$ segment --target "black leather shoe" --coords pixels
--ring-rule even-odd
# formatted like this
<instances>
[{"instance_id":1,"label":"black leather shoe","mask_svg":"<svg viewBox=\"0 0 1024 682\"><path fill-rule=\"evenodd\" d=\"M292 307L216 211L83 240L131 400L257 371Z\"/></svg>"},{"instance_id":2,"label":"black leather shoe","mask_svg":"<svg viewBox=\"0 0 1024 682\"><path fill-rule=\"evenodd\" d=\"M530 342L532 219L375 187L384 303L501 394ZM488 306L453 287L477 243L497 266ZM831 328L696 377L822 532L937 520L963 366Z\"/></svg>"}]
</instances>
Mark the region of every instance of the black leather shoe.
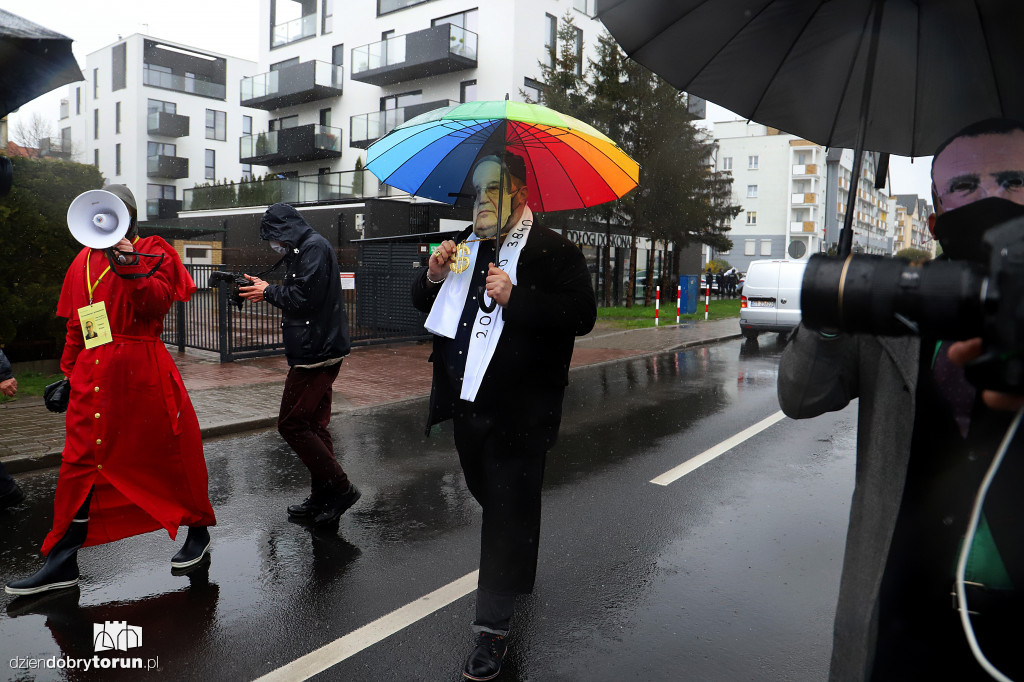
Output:
<instances>
[{"instance_id":1,"label":"black leather shoe","mask_svg":"<svg viewBox=\"0 0 1024 682\"><path fill-rule=\"evenodd\" d=\"M463 676L467 679L476 681L491 680L499 675L502 662L506 652L507 644L504 637L488 632L477 633L475 646L468 658L464 667Z\"/></svg>"},{"instance_id":2,"label":"black leather shoe","mask_svg":"<svg viewBox=\"0 0 1024 682\"><path fill-rule=\"evenodd\" d=\"M212 543L208 529L204 527L189 527L187 537L183 546L172 558L171 563L172 569L184 569L199 563L207 554Z\"/></svg>"},{"instance_id":3,"label":"black leather shoe","mask_svg":"<svg viewBox=\"0 0 1024 682\"><path fill-rule=\"evenodd\" d=\"M326 500L320 513L315 516L313 522L315 526L327 526L336 523L341 515L357 501L360 499L361 495L360 491L352 483L346 492L332 496Z\"/></svg>"},{"instance_id":4,"label":"black leather shoe","mask_svg":"<svg viewBox=\"0 0 1024 682\"><path fill-rule=\"evenodd\" d=\"M0 510L20 504L25 498L24 491L15 483L13 488L9 491L3 494L0 494Z\"/></svg>"},{"instance_id":5,"label":"black leather shoe","mask_svg":"<svg viewBox=\"0 0 1024 682\"><path fill-rule=\"evenodd\" d=\"M77 561L77 552L85 541L87 533L87 522L76 521L71 523L64 535L52 548L43 567L31 576L6 583L5 590L6 594L21 595L30 595L52 590L68 588L77 585L79 580L79 571Z\"/></svg>"},{"instance_id":6,"label":"black leather shoe","mask_svg":"<svg viewBox=\"0 0 1024 682\"><path fill-rule=\"evenodd\" d=\"M312 494L299 504L291 505L286 509L290 517L304 518L313 517L319 514L323 509L323 505L318 501L314 501Z\"/></svg>"}]
</instances>

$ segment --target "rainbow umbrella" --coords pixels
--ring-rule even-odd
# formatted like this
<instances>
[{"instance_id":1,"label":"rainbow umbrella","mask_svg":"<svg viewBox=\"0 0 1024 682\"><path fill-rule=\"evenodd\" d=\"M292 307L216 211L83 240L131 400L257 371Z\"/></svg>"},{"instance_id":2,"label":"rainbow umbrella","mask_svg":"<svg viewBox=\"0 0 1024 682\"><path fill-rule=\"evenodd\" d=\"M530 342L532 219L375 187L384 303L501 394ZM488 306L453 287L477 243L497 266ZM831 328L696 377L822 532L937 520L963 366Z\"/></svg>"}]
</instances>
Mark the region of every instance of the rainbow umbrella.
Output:
<instances>
[{"instance_id":1,"label":"rainbow umbrella","mask_svg":"<svg viewBox=\"0 0 1024 682\"><path fill-rule=\"evenodd\" d=\"M466 195L469 173L477 158L507 150L524 158L528 173L529 205L532 210L540 212L585 208L618 199L638 185L639 166L611 140L595 128L579 120L539 105L506 101L481 101L464 103L427 112L404 123L370 146L367 151L367 168L383 182L414 195L451 204Z\"/></svg>"}]
</instances>

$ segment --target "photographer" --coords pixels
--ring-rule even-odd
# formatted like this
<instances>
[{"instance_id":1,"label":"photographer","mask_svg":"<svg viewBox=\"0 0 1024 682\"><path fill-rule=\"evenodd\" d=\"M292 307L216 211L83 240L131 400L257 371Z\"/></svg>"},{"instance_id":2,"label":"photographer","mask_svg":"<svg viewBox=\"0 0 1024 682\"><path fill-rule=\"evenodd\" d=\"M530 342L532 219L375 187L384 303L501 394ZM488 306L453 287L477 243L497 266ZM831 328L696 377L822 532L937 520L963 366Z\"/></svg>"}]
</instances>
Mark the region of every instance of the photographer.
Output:
<instances>
[{"instance_id":1,"label":"photographer","mask_svg":"<svg viewBox=\"0 0 1024 682\"><path fill-rule=\"evenodd\" d=\"M245 275L254 285L240 288L240 294L252 302L264 301L282 309L284 345L289 369L283 392L277 429L311 473L311 492L305 501L288 507L288 514L293 518L310 520L317 526L331 525L360 498L360 492L350 481L336 459L331 436L327 429L331 415L332 386L338 375L343 358L350 350L347 316L344 309L337 258L330 243L310 227L293 207L279 202L269 207L261 222L260 233L275 252L283 255L287 270L283 285L272 285L257 277Z\"/></svg>"},{"instance_id":2,"label":"photographer","mask_svg":"<svg viewBox=\"0 0 1024 682\"><path fill-rule=\"evenodd\" d=\"M856 477L835 623L831 679L977 679L986 676L970 650L950 588L976 493L1013 414L990 408L1019 406L1019 398L990 394L983 398L966 379L961 365L980 353L980 339L954 344L941 339L911 336L895 337L817 332L800 324L781 360L778 390L781 407L792 418L806 418L841 409L859 397ZM981 526L969 554L966 594L978 643L988 660L1004 673L1019 678L1024 671L1017 649L1024 580L1024 541L1020 532L1022 516L1018 495L1024 478L1024 452L1010 450L989 491ZM1024 123L991 119L965 128L936 150L932 170L935 215L930 218L931 231L956 235L955 242L943 241L946 258L968 261L973 254L956 246L979 236L993 221L984 219L995 197L1004 211L1024 212L1004 202L1024 205Z\"/></svg>"}]
</instances>

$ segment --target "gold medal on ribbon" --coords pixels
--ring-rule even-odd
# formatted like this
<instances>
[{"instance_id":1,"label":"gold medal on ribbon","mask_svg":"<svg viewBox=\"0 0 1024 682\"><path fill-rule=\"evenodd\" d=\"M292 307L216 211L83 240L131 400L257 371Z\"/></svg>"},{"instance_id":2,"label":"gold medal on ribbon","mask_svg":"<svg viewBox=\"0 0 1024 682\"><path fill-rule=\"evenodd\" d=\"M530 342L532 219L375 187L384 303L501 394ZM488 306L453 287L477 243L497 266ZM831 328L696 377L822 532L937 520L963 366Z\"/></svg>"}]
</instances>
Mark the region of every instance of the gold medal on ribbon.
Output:
<instances>
[{"instance_id":1,"label":"gold medal on ribbon","mask_svg":"<svg viewBox=\"0 0 1024 682\"><path fill-rule=\"evenodd\" d=\"M458 244L456 254L454 254L450 267L451 271L457 274L460 274L470 267L470 247L465 242Z\"/></svg>"}]
</instances>

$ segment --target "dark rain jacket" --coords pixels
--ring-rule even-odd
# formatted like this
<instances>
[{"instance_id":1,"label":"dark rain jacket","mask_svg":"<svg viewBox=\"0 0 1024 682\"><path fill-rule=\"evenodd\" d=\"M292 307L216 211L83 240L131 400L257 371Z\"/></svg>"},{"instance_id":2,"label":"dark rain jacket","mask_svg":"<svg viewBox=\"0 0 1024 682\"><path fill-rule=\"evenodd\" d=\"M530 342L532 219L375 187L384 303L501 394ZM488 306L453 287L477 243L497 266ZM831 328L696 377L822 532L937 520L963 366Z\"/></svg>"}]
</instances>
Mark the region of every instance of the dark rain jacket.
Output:
<instances>
[{"instance_id":1,"label":"dark rain jacket","mask_svg":"<svg viewBox=\"0 0 1024 682\"><path fill-rule=\"evenodd\" d=\"M0 352L0 381L5 381L13 377L12 367L11 364L1 349Z\"/></svg>"},{"instance_id":2,"label":"dark rain jacket","mask_svg":"<svg viewBox=\"0 0 1024 682\"><path fill-rule=\"evenodd\" d=\"M283 310L282 323L286 357L289 365L308 365L346 356L350 349L348 322L344 307L336 254L328 241L309 226L294 208L279 202L269 207L261 221L260 234L264 240L279 241L289 249L285 259L287 271L282 285L268 285L264 292L264 300Z\"/></svg>"}]
</instances>

